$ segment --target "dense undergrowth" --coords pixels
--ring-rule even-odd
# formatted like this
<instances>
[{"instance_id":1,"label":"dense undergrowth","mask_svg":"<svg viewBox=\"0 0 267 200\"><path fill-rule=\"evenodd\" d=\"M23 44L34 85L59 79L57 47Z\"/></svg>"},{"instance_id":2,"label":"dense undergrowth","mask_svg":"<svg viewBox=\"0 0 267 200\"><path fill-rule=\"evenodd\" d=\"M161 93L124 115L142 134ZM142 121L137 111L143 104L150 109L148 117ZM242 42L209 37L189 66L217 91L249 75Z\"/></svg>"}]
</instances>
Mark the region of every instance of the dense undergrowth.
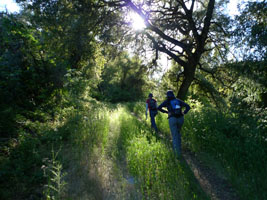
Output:
<instances>
[{"instance_id":1,"label":"dense undergrowth","mask_svg":"<svg viewBox=\"0 0 267 200\"><path fill-rule=\"evenodd\" d=\"M64 108L56 114L56 120L43 122L26 120L21 122L26 124L23 129L19 131L19 137L10 141L9 144L5 144L4 148L1 152L0 177L0 199L26 199L30 198L35 199L64 199L66 192L66 178L67 174L65 172L68 167L70 160L81 160L83 151L91 152L95 145L103 145L106 143L108 130L108 121L107 112L103 106L93 102L85 102L77 107L72 106ZM73 155L68 160L68 154Z\"/></svg>"},{"instance_id":2,"label":"dense undergrowth","mask_svg":"<svg viewBox=\"0 0 267 200\"><path fill-rule=\"evenodd\" d=\"M97 148L101 150L97 156L106 155L112 157L114 161L125 160L127 164L126 168L134 179L135 185L139 189L142 199L208 199L202 191L185 161L175 159L171 147L167 116L159 113L156 118L157 125L164 138L157 140L150 128L150 120L145 120L143 103L137 103L127 104L127 108L123 106L105 105L92 100L85 100L77 104L70 105L58 110L53 121L48 115L46 121L34 121L24 118L20 118L20 123L24 123L24 129L18 130L19 136L6 143L1 143L0 184L0 199L74 199L79 196L78 188L74 188L77 180L82 179L86 182L89 177L84 177L83 169L89 167L92 162L94 149ZM262 117L240 116L236 113L220 112L210 107L205 107L199 103L191 101L192 110L186 116L185 123L182 131L183 147L199 154L203 153L221 164L221 169L227 176L240 195L241 199L266 199L266 181L263 177L267 173L265 156L267 152L266 143L266 121L264 111L262 111ZM88 193L96 193L100 191L95 190L94 181L91 181ZM115 131L111 129L118 129L115 137L109 134ZM107 148L108 141L111 147L108 153ZM133 116L130 112L134 112L138 117ZM114 114L118 115L115 120Z\"/></svg>"},{"instance_id":3,"label":"dense undergrowth","mask_svg":"<svg viewBox=\"0 0 267 200\"><path fill-rule=\"evenodd\" d=\"M192 151L204 156L203 160L212 166L219 163L218 172L226 175L239 194L242 199L267 199L267 183L264 177L267 173L267 161L265 158L267 153L266 122L266 111L264 109L252 112L248 109L244 112L233 108L229 111L221 112L209 106L204 106L198 102L191 101L189 104L194 108L185 116L185 123L182 132L182 145ZM170 134L168 125L167 116L160 113L156 118L156 122L159 129L166 137ZM137 104L129 104L130 109L144 119L145 109L142 102Z\"/></svg>"},{"instance_id":4,"label":"dense undergrowth","mask_svg":"<svg viewBox=\"0 0 267 200\"><path fill-rule=\"evenodd\" d=\"M263 176L267 174L267 161L265 158L267 153L266 122L266 110L258 115L249 115L230 112L227 113L219 112L214 109L207 107L200 107L192 112L187 119L184 130L186 134L184 136L187 146L195 152L205 152L220 161L231 181L236 188L239 194L242 199L267 199L267 183Z\"/></svg>"},{"instance_id":5,"label":"dense undergrowth","mask_svg":"<svg viewBox=\"0 0 267 200\"><path fill-rule=\"evenodd\" d=\"M134 178L136 187L140 191L138 195L127 199L175 199L178 197L181 199L207 199L196 182L192 174L185 163L177 161L173 155L170 146L162 141L157 141L147 125L139 121L129 113L129 111L121 106L109 106L92 101L90 102L80 102L79 106L72 106L66 107L58 112L54 121L50 120L43 122L24 121L27 125L27 133L26 129L19 131L19 136L16 140L5 145L6 149L1 153L1 162L0 166L1 170L1 199L78 199L89 195L94 199L100 198L97 193L104 192L95 184L106 184L104 183L96 183L97 179L90 180L89 174L91 166L96 167L93 163L95 163L94 156L101 157L105 155L115 162L125 160L127 164L126 168ZM96 168L96 176L107 176ZM119 129L114 137L114 129ZM124 198L127 194L118 194ZM110 146L110 150L107 149L107 142ZM115 173L122 173L120 169ZM88 194L84 195L84 189ZM118 115L115 120L114 115ZM116 167L117 163L112 164ZM93 155L96 150L97 154Z\"/></svg>"}]
</instances>

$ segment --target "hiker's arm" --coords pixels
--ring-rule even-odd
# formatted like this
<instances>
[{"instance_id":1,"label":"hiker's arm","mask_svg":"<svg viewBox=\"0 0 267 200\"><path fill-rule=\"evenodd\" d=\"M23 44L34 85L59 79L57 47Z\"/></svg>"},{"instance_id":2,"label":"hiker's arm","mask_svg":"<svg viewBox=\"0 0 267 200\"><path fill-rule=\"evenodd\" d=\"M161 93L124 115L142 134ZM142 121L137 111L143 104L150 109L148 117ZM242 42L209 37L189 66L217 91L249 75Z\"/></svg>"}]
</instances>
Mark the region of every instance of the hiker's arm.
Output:
<instances>
[{"instance_id":1,"label":"hiker's arm","mask_svg":"<svg viewBox=\"0 0 267 200\"><path fill-rule=\"evenodd\" d=\"M147 115L148 107L148 103L146 103L146 117Z\"/></svg>"},{"instance_id":2,"label":"hiker's arm","mask_svg":"<svg viewBox=\"0 0 267 200\"><path fill-rule=\"evenodd\" d=\"M161 108L166 107L168 106L166 106L166 102L165 100L162 104L161 103L157 109L161 112L163 113L167 113L169 112Z\"/></svg>"},{"instance_id":3,"label":"hiker's arm","mask_svg":"<svg viewBox=\"0 0 267 200\"><path fill-rule=\"evenodd\" d=\"M183 113L183 114L187 114L187 112L191 109L189 105L186 103L182 101L181 102L181 106L182 106L186 108Z\"/></svg>"}]
</instances>

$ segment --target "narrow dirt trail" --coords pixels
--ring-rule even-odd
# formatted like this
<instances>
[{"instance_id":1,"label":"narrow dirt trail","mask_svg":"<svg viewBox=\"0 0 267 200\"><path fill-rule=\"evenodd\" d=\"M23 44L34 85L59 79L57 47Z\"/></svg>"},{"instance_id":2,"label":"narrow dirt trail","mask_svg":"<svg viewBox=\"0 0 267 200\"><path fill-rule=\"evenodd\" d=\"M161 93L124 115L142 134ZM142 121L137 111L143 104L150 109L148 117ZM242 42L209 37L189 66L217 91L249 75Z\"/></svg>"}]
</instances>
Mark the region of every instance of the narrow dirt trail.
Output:
<instances>
[{"instance_id":1,"label":"narrow dirt trail","mask_svg":"<svg viewBox=\"0 0 267 200\"><path fill-rule=\"evenodd\" d=\"M67 180L68 186L66 199L81 200L121 200L119 199L128 200L141 200L142 196L136 187L133 179L128 172L127 169L125 158L121 157L119 159L117 154L118 150L118 139L120 132L119 114L115 112L112 112L110 118L110 124L108 136L108 139L105 144L96 146L91 150L89 150L85 147L77 159L77 155L70 154L67 147L64 155L68 156L69 164Z\"/></svg>"},{"instance_id":2,"label":"narrow dirt trail","mask_svg":"<svg viewBox=\"0 0 267 200\"><path fill-rule=\"evenodd\" d=\"M199 183L202 188L206 193L212 200L239 200L239 198L236 193L232 187L226 179L226 178L221 177L216 174L215 170L212 169L199 160L197 156L193 153L188 150L183 152L183 157L191 169Z\"/></svg>"},{"instance_id":3,"label":"narrow dirt trail","mask_svg":"<svg viewBox=\"0 0 267 200\"><path fill-rule=\"evenodd\" d=\"M97 162L93 169L97 170L103 175L101 180L102 186L102 194L103 192L102 200L116 200L120 199L129 200L141 200L142 196L136 187L134 183L134 179L130 175L128 172L125 158L121 156L116 155L118 152L118 139L120 132L120 122L118 113L114 112L110 118L111 119L110 124L110 129L107 143L101 158Z\"/></svg>"}]
</instances>

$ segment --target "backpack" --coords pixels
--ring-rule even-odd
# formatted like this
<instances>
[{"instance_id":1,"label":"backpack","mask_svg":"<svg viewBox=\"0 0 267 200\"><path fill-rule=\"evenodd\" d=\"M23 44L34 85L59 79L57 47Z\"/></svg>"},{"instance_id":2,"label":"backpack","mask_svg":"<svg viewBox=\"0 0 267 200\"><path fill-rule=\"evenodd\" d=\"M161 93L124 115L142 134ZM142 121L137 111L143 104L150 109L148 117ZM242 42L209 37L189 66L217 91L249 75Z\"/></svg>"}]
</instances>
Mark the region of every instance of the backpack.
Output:
<instances>
[{"instance_id":1,"label":"backpack","mask_svg":"<svg viewBox=\"0 0 267 200\"><path fill-rule=\"evenodd\" d=\"M149 106L150 110L157 110L156 101L154 99L150 99L152 100L149 100Z\"/></svg>"},{"instance_id":2,"label":"backpack","mask_svg":"<svg viewBox=\"0 0 267 200\"><path fill-rule=\"evenodd\" d=\"M170 101L171 108L171 112L175 117L179 117L183 115L182 113L181 104L180 106L180 101L178 99L174 99Z\"/></svg>"}]
</instances>

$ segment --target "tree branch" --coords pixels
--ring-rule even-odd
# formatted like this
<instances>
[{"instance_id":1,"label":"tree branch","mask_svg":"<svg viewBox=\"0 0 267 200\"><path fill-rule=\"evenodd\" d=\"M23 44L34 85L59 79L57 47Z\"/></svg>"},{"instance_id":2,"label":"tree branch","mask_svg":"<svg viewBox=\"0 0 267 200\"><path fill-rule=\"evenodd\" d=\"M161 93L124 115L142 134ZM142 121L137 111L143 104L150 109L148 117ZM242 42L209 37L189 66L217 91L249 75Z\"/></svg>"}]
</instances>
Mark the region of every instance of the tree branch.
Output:
<instances>
[{"instance_id":1,"label":"tree branch","mask_svg":"<svg viewBox=\"0 0 267 200\"><path fill-rule=\"evenodd\" d=\"M146 27L152 31L157 34L163 39L184 49L189 49L189 46L175 39L170 37L165 34L158 28L150 23L149 20L144 14L141 9L137 8L131 1L132 0L124 0L132 9L142 17L145 22Z\"/></svg>"},{"instance_id":2,"label":"tree branch","mask_svg":"<svg viewBox=\"0 0 267 200\"><path fill-rule=\"evenodd\" d=\"M178 63L183 66L187 65L186 64L185 61L182 60L176 55L167 49L166 48L166 47L162 45L161 47L157 41L156 41L154 37L152 37L149 33L145 33L147 37L151 40L154 46L154 48L160 51L165 53L175 60Z\"/></svg>"},{"instance_id":3,"label":"tree branch","mask_svg":"<svg viewBox=\"0 0 267 200\"><path fill-rule=\"evenodd\" d=\"M200 37L197 30L195 23L192 16L193 7L192 6L194 6L194 2L192 2L191 6L190 10L188 10L183 0L180 0L179 2L186 14L187 19L189 23L189 25L197 42L198 44Z\"/></svg>"},{"instance_id":4,"label":"tree branch","mask_svg":"<svg viewBox=\"0 0 267 200\"><path fill-rule=\"evenodd\" d=\"M205 19L204 20L204 25L201 36L202 36L201 39L202 37L202 42L204 42L206 40L208 33L211 22L212 17L215 3L215 0L209 0L208 6Z\"/></svg>"}]
</instances>

